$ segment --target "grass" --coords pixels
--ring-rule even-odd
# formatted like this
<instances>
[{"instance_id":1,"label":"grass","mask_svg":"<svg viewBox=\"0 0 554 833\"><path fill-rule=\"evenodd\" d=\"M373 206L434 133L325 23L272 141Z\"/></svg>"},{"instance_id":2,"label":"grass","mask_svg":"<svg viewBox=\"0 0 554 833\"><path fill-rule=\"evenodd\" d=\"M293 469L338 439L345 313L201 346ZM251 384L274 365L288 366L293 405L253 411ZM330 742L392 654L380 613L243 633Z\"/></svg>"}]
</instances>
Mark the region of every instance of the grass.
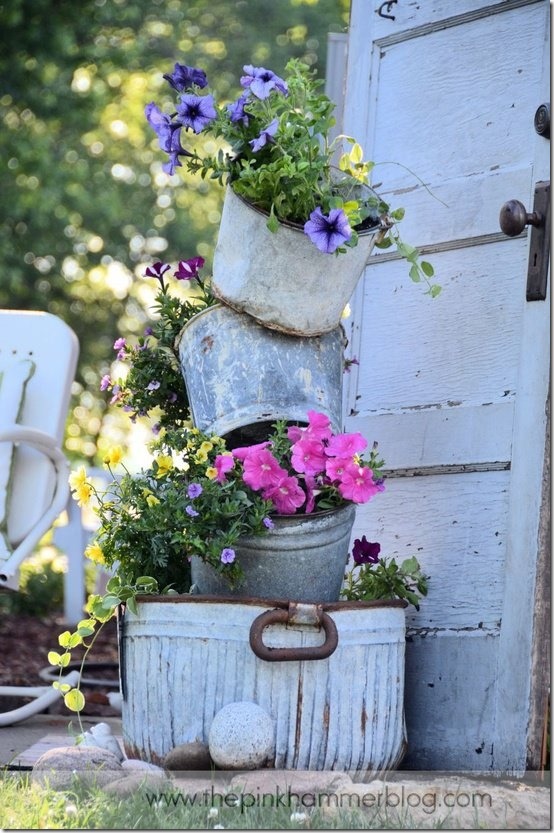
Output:
<instances>
[{"instance_id":1,"label":"grass","mask_svg":"<svg viewBox=\"0 0 554 833\"><path fill-rule=\"evenodd\" d=\"M430 819L425 823L414 823L409 814L393 815L376 810L308 808L281 807L233 807L185 806L183 801L171 799L181 793L164 792L162 796L146 788L137 790L131 797L119 798L76 781L73 789L62 791L44 788L31 783L28 773L6 773L6 777L0 777L0 829L27 829L182 830L239 829L243 830L278 829L302 830L345 829L396 829L439 828L446 823Z\"/></svg>"}]
</instances>

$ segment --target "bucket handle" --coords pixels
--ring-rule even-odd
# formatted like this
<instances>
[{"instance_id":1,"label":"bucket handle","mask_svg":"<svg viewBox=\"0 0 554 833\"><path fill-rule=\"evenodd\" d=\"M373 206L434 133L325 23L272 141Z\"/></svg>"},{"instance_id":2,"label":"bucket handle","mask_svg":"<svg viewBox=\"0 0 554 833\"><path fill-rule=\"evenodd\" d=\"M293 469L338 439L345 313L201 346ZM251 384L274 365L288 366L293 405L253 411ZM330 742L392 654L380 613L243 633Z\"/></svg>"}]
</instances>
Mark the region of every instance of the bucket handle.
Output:
<instances>
[{"instance_id":1,"label":"bucket handle","mask_svg":"<svg viewBox=\"0 0 554 833\"><path fill-rule=\"evenodd\" d=\"M338 634L336 626L332 618L324 612L321 605L313 605L294 603L290 602L287 609L277 609L267 611L261 614L252 622L249 638L250 646L254 654L259 658L266 661L296 661L325 659L334 652L338 644ZM326 638L322 645L314 646L287 648L276 648L267 646L263 641L263 632L266 627L275 624L298 625L317 625L323 628Z\"/></svg>"}]
</instances>

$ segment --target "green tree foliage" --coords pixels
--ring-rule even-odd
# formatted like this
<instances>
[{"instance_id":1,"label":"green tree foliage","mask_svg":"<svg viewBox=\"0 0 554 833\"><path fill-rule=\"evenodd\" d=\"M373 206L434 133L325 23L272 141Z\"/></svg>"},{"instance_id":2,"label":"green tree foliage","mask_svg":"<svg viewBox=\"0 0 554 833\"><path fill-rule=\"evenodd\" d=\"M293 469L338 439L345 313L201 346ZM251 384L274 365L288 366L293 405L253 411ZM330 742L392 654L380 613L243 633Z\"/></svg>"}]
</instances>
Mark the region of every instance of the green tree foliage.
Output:
<instances>
[{"instance_id":1,"label":"green tree foliage","mask_svg":"<svg viewBox=\"0 0 554 833\"><path fill-rule=\"evenodd\" d=\"M219 99L236 97L243 64L264 65L280 74L290 56L304 59L324 73L327 32L345 30L349 0L131 0L0 0L0 27L2 32L0 104L0 192L0 251L1 255L0 308L46 310L62 317L76 332L82 345L75 405L68 428L67 450L77 457L96 458L103 423L108 413L98 382L112 361L115 337L143 333L149 300L135 279L153 259L177 260L199 254L210 260L220 214L222 193L219 187L188 175L169 178L160 170L164 158L143 116L144 104L173 98L162 76L177 61L203 67Z\"/></svg>"}]
</instances>

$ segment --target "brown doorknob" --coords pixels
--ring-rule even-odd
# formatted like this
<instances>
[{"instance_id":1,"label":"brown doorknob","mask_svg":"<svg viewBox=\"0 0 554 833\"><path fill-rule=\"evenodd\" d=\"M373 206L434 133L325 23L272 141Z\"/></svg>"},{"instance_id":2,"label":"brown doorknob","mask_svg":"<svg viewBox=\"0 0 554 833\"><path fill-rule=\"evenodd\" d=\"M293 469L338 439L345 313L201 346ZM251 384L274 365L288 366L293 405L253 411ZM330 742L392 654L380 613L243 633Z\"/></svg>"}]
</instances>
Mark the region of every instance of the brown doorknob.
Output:
<instances>
[{"instance_id":1,"label":"brown doorknob","mask_svg":"<svg viewBox=\"0 0 554 833\"><path fill-rule=\"evenodd\" d=\"M520 234L527 225L540 226L544 221L542 215L536 212L528 213L522 203L517 200L510 200L503 205L500 211L499 221L501 230L508 236L516 236Z\"/></svg>"}]
</instances>

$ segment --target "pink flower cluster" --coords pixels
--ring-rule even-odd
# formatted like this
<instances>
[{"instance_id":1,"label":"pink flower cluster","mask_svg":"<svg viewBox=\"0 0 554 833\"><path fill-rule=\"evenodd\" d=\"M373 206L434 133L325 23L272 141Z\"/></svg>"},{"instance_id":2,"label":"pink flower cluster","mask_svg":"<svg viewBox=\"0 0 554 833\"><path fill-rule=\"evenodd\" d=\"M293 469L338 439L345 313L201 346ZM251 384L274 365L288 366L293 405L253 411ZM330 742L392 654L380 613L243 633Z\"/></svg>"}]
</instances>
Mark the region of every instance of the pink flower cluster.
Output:
<instances>
[{"instance_id":1,"label":"pink flower cluster","mask_svg":"<svg viewBox=\"0 0 554 833\"><path fill-rule=\"evenodd\" d=\"M302 512L311 513L315 510L317 497L323 492L337 491L339 498L359 504L367 502L378 492L385 489L381 482L374 480L372 469L360 459L359 454L367 447L367 441L359 434L333 434L328 417L321 413L309 411L307 427L288 427L287 434L290 446L286 462L290 469L285 468L273 453L271 441L236 449L232 453L234 458L242 461L244 482L253 490L262 492L262 498L272 501L278 514L287 515L293 514L302 507ZM215 464L220 482L225 479L225 471L229 470L231 457L227 456L225 461L216 459Z\"/></svg>"}]
</instances>

